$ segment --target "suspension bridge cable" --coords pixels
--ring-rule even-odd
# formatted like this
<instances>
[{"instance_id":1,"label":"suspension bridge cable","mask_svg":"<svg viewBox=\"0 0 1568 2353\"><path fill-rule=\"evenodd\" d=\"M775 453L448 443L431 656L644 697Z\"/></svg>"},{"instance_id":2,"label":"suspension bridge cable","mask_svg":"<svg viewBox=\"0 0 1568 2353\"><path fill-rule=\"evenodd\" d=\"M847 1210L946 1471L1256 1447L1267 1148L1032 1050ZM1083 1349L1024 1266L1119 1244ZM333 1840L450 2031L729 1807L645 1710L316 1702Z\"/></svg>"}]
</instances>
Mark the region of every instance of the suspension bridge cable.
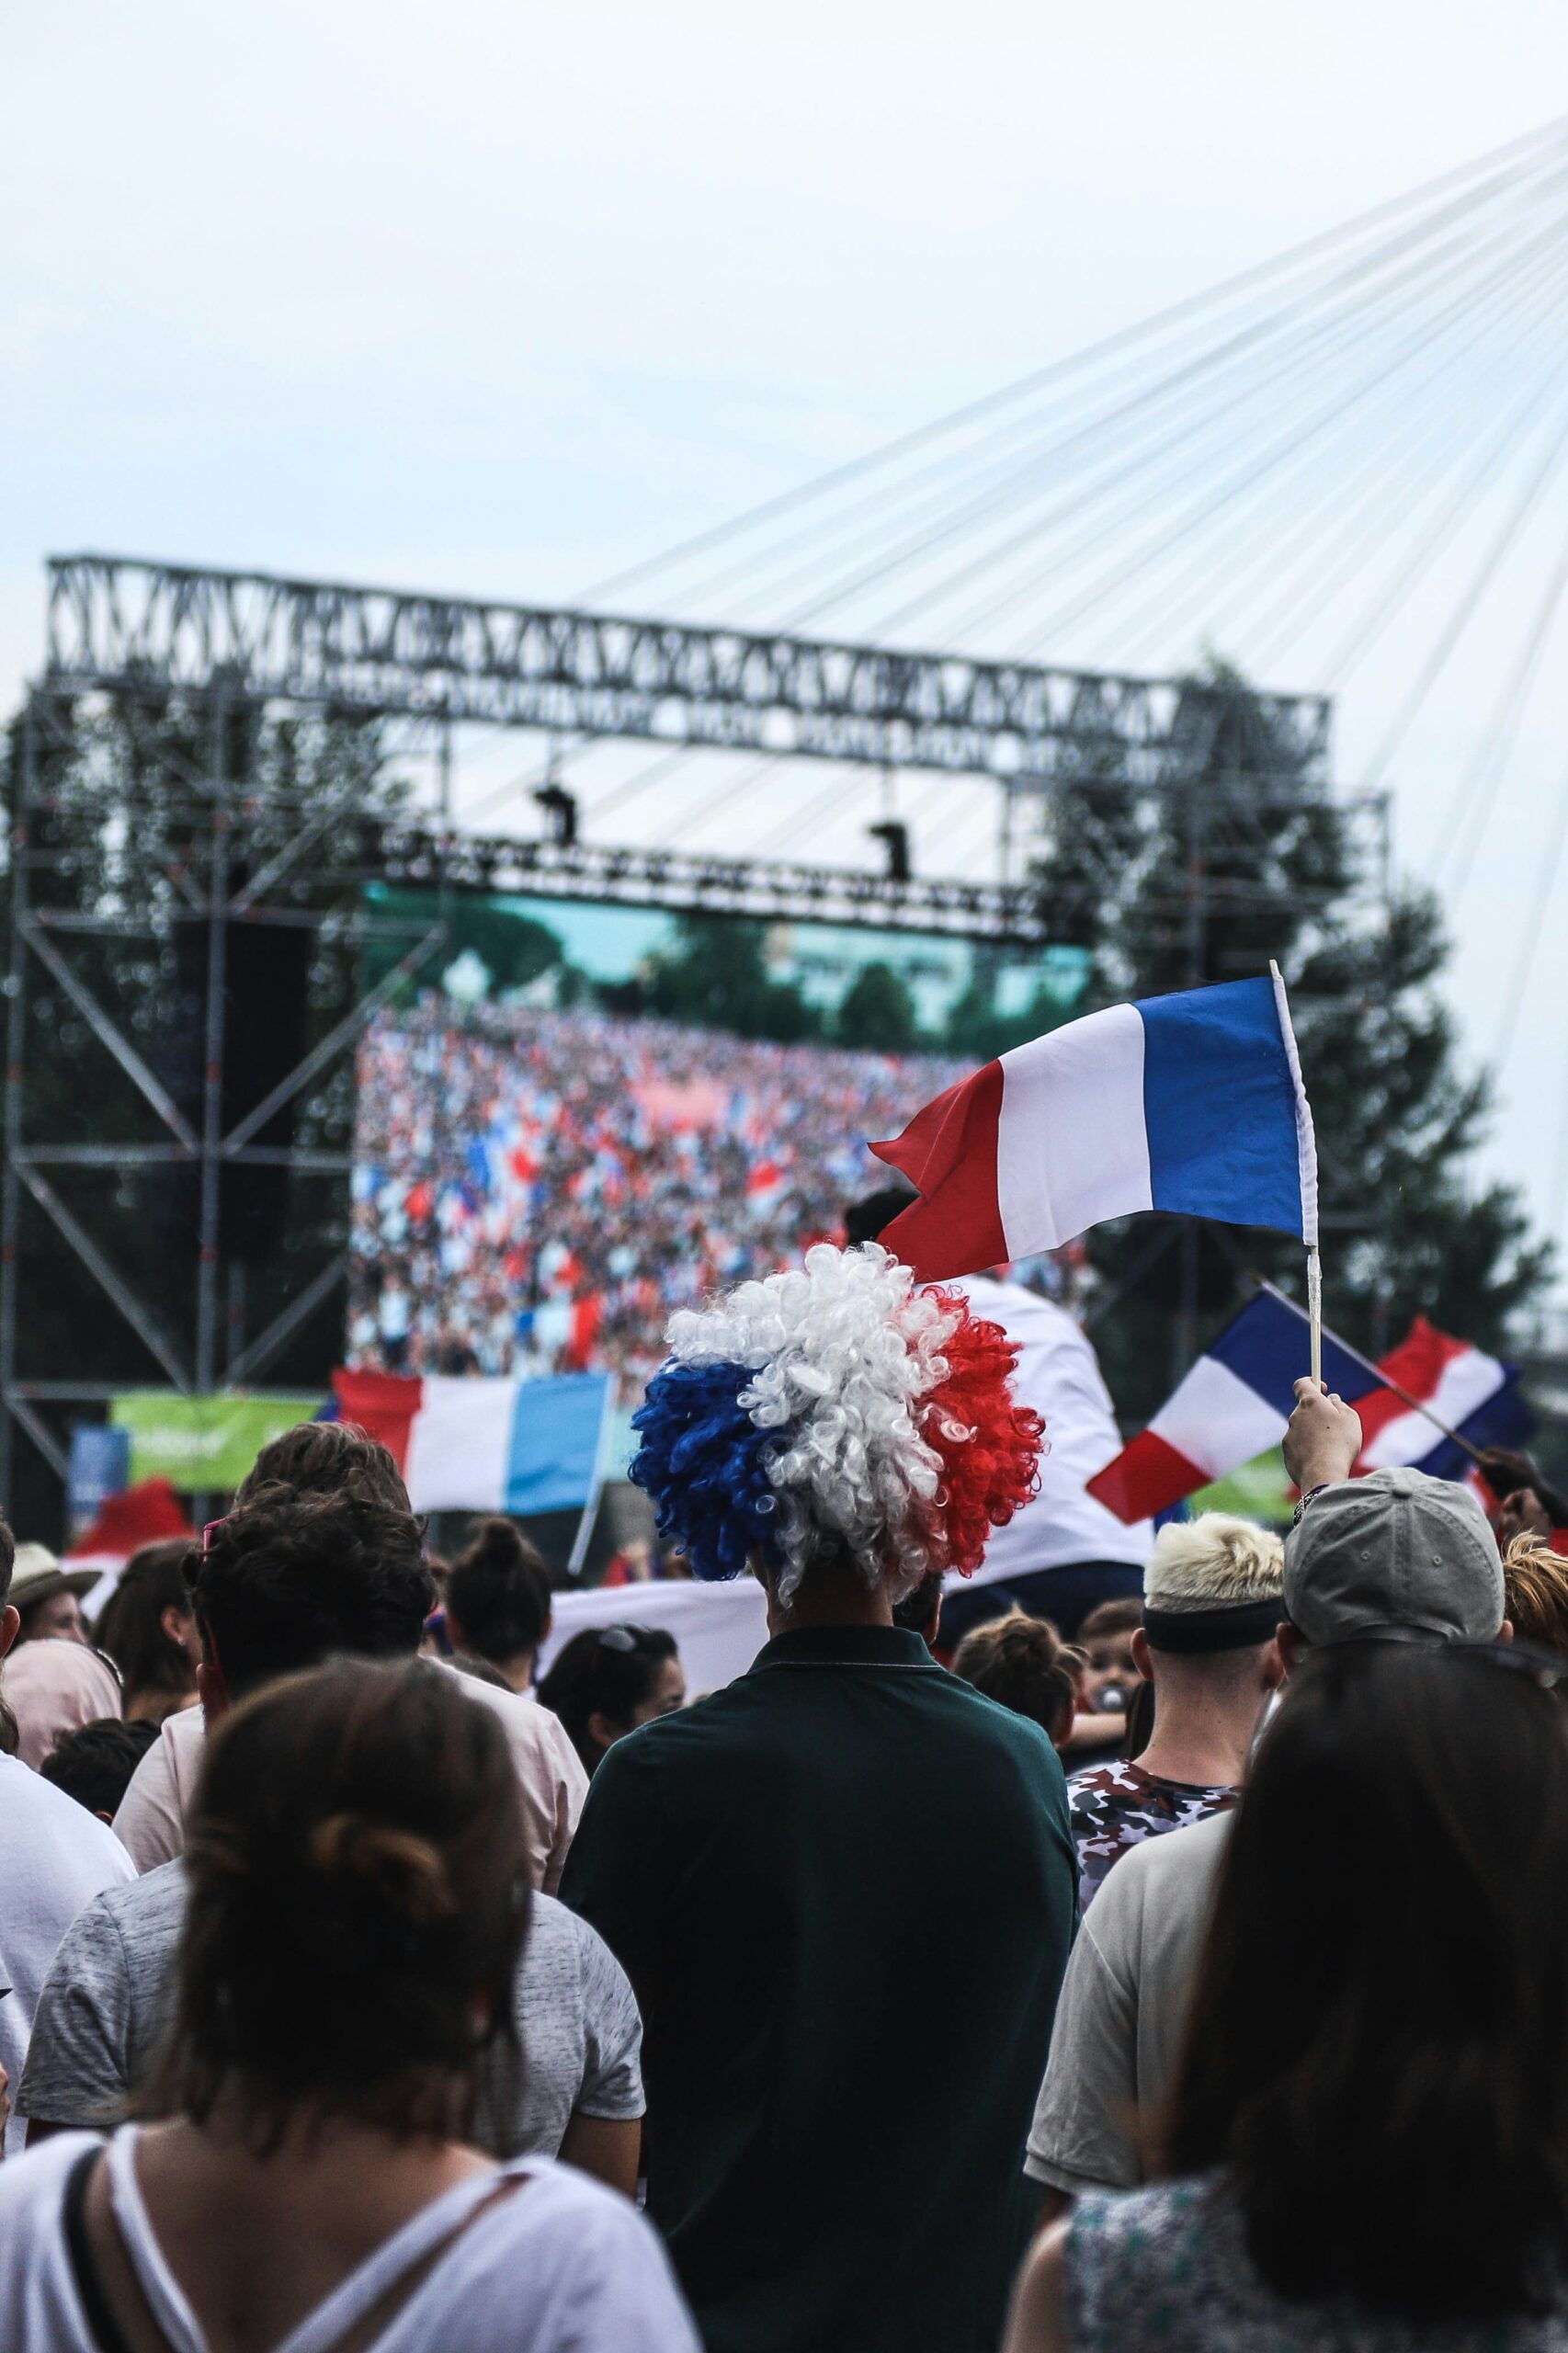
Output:
<instances>
[{"instance_id":1,"label":"suspension bridge cable","mask_svg":"<svg viewBox=\"0 0 1568 2353\"><path fill-rule=\"evenodd\" d=\"M1362 779L1363 790L1375 790L1381 783L1394 755L1441 670L1469 625L1502 561L1536 506L1536 503L1568 453L1568 413L1565 409L1562 424L1522 485L1513 504L1492 540L1472 579L1431 650L1420 672L1376 747Z\"/></svg>"},{"instance_id":2,"label":"suspension bridge cable","mask_svg":"<svg viewBox=\"0 0 1568 2353\"><path fill-rule=\"evenodd\" d=\"M1247 386L1235 392L1229 371L1236 359L1261 351L1275 376L1291 365L1301 343L1336 334L1363 311L1376 316L1389 297L1381 278L1397 266L1418 293L1427 279L1439 280L1456 252L1469 251L1469 268L1476 269L1473 224L1460 208L1449 207L1440 220L1424 221L1376 254L1359 257L1322 288L1265 314L1130 396L1108 414L1097 414L1051 441L1048 454L1054 465L1087 444L1092 454L1104 446L1107 435L1130 419L1153 411L1156 425L1160 404L1218 375L1225 411L1247 396ZM788 617L784 626L795 627L827 611L994 514L1017 510L1021 488L1016 478L968 503L936 529L881 550L875 561ZM1079 490L1064 506L1033 521L997 548L986 548L942 584L943 594L994 569L998 560L1051 529L1108 487L1105 481ZM928 591L881 620L883 630L900 627L930 605L934 592ZM1460 233L1414 261L1406 253L1449 228L1457 210L1463 224ZM1324 295L1351 294L1342 313L1331 307L1316 317ZM1565 176L1562 165L1554 158L1542 188L1554 189ZM1050 488L1051 470L1037 457L1030 471L1047 473L1040 495ZM1294 330L1269 350L1267 342L1287 328ZM1124 466L1113 481L1135 474L1136 468Z\"/></svg>"},{"instance_id":3,"label":"suspension bridge cable","mask_svg":"<svg viewBox=\"0 0 1568 2353\"><path fill-rule=\"evenodd\" d=\"M1556 388L1555 369L1547 369L1533 381L1527 376L1521 399L1503 411L1499 429L1484 440L1475 462L1464 470L1449 498L1409 548L1392 574L1379 582L1317 674L1324 691L1333 691L1373 651L1443 546L1479 509L1482 499L1528 443ZM1479 384L1471 404L1484 416L1493 414L1493 386L1500 375L1507 381L1514 353L1534 330L1527 325L1523 334L1497 347L1493 369ZM1318 601L1319 609L1332 604L1358 567L1354 550L1351 558L1323 579ZM1441 442L1452 440L1453 414L1439 408L1433 421ZM1256 658L1267 664L1289 642L1276 636L1259 646ZM1382 513L1396 504L1387 499L1377 509L1372 527L1381 528ZM1444 478L1446 464L1436 470L1433 486ZM1467 444L1455 442L1455 455L1462 458ZM1557 287L1568 280L1568 271L1559 270ZM1567 339L1561 355L1568 359Z\"/></svg>"},{"instance_id":4,"label":"suspension bridge cable","mask_svg":"<svg viewBox=\"0 0 1568 2353\"><path fill-rule=\"evenodd\" d=\"M1564 125L1560 118L1296 244L1281 256L1272 256L1096 342L1085 350L1047 364L996 392L963 404L936 419L613 574L585 589L581 601L597 601L655 575L802 504L824 497L875 467L889 464L1070 374L1312 259L1460 188L1485 188L1489 175L1504 180L1538 151L1562 140Z\"/></svg>"},{"instance_id":5,"label":"suspension bridge cable","mask_svg":"<svg viewBox=\"0 0 1568 2353\"><path fill-rule=\"evenodd\" d=\"M1483 736L1479 752L1451 799L1444 828L1440 830L1437 880L1445 881L1453 850L1459 848L1456 902L1468 885L1481 823L1489 806L1489 789L1503 777L1538 680L1554 622L1568 586L1568 547L1566 543L1559 553L1522 647Z\"/></svg>"},{"instance_id":6,"label":"suspension bridge cable","mask_svg":"<svg viewBox=\"0 0 1568 2353\"><path fill-rule=\"evenodd\" d=\"M1218 489L1194 503L1150 545L1144 545L1104 573L1040 622L1009 651L1020 658L1028 657L1041 641L1084 617L1142 567L1179 547L1234 499L1246 494L1290 451L1312 442L1335 418L1381 386L1388 373L1409 366L1474 299L1468 291L1405 341L1392 361L1382 357L1326 411L1311 420L1306 426L1277 438L1259 458L1249 460L1223 480ZM1561 233L1557 223L1551 233Z\"/></svg>"},{"instance_id":7,"label":"suspension bridge cable","mask_svg":"<svg viewBox=\"0 0 1568 2353\"><path fill-rule=\"evenodd\" d=\"M1187 596L1174 610L1163 584L1119 626L1118 641L1130 665L1145 669L1199 617L1216 638L1225 633L1233 614L1246 608L1248 658L1260 669L1301 635L1361 566L1368 550L1386 544L1385 517L1409 517L1464 455L1465 444L1456 434L1456 413L1488 415L1494 383L1511 381L1506 361L1532 333L1532 323L1521 320L1517 333L1493 353L1491 369L1471 385L1461 411L1437 404L1413 443L1403 438L1410 407L1405 388L1391 381L1382 407L1395 426L1395 458L1407 472L1391 468L1382 415L1358 462L1336 476L1314 501L1301 499L1295 477L1323 467L1325 451L1306 452L1279 471L1265 501L1247 508L1204 554L1200 572L1187 568ZM1322 532L1325 520L1347 509L1350 521L1333 544L1337 566L1324 576ZM1457 345L1425 387L1428 397L1452 370L1470 371L1471 349ZM1517 306L1513 289L1500 283L1486 311L1511 318ZM1354 415L1345 419L1334 440L1367 438ZM1278 509L1285 505L1296 517L1297 528L1281 539ZM1535 275L1560 283L1565 275L1562 256L1551 256L1551 269ZM1273 589L1260 613L1256 601L1262 586ZM1549 387L1536 385L1528 392L1538 406ZM1303 603L1302 577L1312 583L1312 602ZM1214 597L1221 585L1230 592L1216 610Z\"/></svg>"}]
</instances>

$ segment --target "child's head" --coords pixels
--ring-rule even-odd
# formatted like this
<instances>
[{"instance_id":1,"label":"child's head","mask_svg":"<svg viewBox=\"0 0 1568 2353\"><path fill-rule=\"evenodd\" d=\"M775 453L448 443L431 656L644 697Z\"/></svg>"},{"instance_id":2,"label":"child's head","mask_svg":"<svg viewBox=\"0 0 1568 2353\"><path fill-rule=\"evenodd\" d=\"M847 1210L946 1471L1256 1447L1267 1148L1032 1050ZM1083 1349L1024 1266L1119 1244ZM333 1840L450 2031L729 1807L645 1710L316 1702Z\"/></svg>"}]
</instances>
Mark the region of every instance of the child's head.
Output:
<instances>
[{"instance_id":1,"label":"child's head","mask_svg":"<svg viewBox=\"0 0 1568 2353\"><path fill-rule=\"evenodd\" d=\"M1071 1733L1077 1702L1078 1676L1083 1654L1064 1644L1052 1623L1017 1609L983 1623L961 1642L953 1659L953 1673L1001 1704L1040 1724L1056 1746L1063 1746Z\"/></svg>"},{"instance_id":2,"label":"child's head","mask_svg":"<svg viewBox=\"0 0 1568 2353\"><path fill-rule=\"evenodd\" d=\"M1089 1613L1079 1627L1078 1644L1087 1662L1081 1679L1082 1705L1087 1713L1122 1713L1141 1678L1131 1653L1132 1635L1142 1621L1142 1605L1137 1597L1128 1597L1104 1601Z\"/></svg>"}]
</instances>

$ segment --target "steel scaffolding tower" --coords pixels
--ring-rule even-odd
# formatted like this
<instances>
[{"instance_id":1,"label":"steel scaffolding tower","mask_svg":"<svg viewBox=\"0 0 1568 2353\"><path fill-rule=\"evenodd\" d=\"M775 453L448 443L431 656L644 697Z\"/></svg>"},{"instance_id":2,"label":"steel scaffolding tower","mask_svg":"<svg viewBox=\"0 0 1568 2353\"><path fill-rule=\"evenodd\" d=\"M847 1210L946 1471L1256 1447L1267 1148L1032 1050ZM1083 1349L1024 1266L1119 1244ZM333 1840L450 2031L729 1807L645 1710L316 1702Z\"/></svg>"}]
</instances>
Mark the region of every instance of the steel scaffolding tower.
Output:
<instances>
[{"instance_id":1,"label":"steel scaffolding tower","mask_svg":"<svg viewBox=\"0 0 1568 2353\"><path fill-rule=\"evenodd\" d=\"M497 890L673 909L835 921L1035 948L1061 936L1062 915L1029 883L872 872L453 829L453 736L460 722L784 753L795 757L973 774L996 790L999 840L1021 859L1062 785L1147 792L1200 785L1250 827L1329 790L1330 705L1319 697L1247 696L1280 766L1212 782L1214 746L1236 699L1224 687L1045 668L86 556L51 563L46 662L17 722L9 824L11 918L0 1261L0 1493L10 1492L14 1429L20 1427L62 1475L65 1451L41 1409L101 1401L108 1392L20 1362L27 1314L20 1225L30 1203L136 1337L150 1375L191 1395L255 1382L338 1288L347 1266L339 1240L250 1335L225 1299L220 1208L228 1172L277 1167L342 1188L349 1167L343 1061L377 1009L438 953L456 891ZM239 926L299 926L346 959L379 932L395 938L396 961L374 988L351 988L290 1073L241 1118L225 1120L225 978ZM154 962L180 924L204 936L199 1102L177 1100L134 1005L114 1005L90 962L96 948L140 940ZM90 1188L160 1182L194 1181L196 1242L186 1282L139 1287L93 1226ZM42 987L111 1061L116 1104L82 1097L85 1135L32 1133L27 1121L30 1059L41 1051L31 1007ZM267 731L309 725L361 731L366 767L338 790L311 785L258 761ZM434 760L438 782L432 822L369 807L364 781L390 739ZM337 1083L334 1133L269 1144L267 1123L290 1105L305 1114ZM432 891L433 920L380 916L365 899L372 881ZM130 750L99 773L81 755L84 718L112 711ZM145 904L122 882L131 842L157 882Z\"/></svg>"}]
</instances>

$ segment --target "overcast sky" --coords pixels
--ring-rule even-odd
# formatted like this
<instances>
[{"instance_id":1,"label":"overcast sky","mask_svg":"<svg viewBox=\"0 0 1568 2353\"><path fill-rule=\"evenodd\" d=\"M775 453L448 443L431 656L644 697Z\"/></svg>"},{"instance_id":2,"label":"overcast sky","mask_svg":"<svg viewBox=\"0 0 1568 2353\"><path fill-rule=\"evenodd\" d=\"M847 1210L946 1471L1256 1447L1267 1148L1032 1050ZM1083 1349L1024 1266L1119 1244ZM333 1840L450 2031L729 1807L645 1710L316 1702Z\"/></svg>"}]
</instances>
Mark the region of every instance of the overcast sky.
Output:
<instances>
[{"instance_id":1,"label":"overcast sky","mask_svg":"<svg viewBox=\"0 0 1568 2353\"><path fill-rule=\"evenodd\" d=\"M1191 0L1087 8L1019 0L849 0L759 11L708 0L507 7L484 0L278 0L263 11L162 5L24 10L13 0L4 28L6 122L0 165L0 694L8 701L40 654L42 555L80 547L551 599L1553 116L1568 92L1568 11L1523 0ZM1492 1156L1549 1203L1568 1066L1559 1016L1568 958L1552 925L1506 1074L1505 1116ZM1455 995L1478 1058L1497 1034L1497 937L1511 922L1507 878L1537 857L1557 800L1553 736L1507 810L1497 874L1455 907L1462 949ZM1419 853L1429 826L1420 774L1403 779L1401 836Z\"/></svg>"}]
</instances>

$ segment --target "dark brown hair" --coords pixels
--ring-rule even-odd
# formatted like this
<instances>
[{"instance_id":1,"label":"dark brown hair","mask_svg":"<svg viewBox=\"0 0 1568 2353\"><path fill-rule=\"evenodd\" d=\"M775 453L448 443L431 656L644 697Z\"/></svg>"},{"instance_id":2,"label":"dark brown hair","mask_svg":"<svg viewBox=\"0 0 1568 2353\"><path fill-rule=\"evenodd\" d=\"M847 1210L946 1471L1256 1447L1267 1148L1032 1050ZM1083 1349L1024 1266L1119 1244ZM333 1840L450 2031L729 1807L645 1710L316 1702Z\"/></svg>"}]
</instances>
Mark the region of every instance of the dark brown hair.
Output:
<instances>
[{"instance_id":1,"label":"dark brown hair","mask_svg":"<svg viewBox=\"0 0 1568 2353\"><path fill-rule=\"evenodd\" d=\"M222 1675L231 1698L340 1654L385 1658L415 1654L434 1600L434 1587L423 1563L421 1528L414 1516L348 1491L304 1495L276 1486L254 1490L251 1503L217 1524L205 1549L187 1555L187 1578L206 1655Z\"/></svg>"},{"instance_id":2,"label":"dark brown hair","mask_svg":"<svg viewBox=\"0 0 1568 2353\"><path fill-rule=\"evenodd\" d=\"M512 1984L528 1915L527 1846L517 1779L500 1721L438 1665L417 1661L400 1666L346 1661L268 1687L223 1719L209 1748L187 1834L187 1913L179 1953L177 2010L165 2052L139 2112L207 2120L222 2099L256 2149L271 2153L293 2112L344 2115L402 2134L471 2135L482 2065L498 2041L515 2046Z\"/></svg>"},{"instance_id":3,"label":"dark brown hair","mask_svg":"<svg viewBox=\"0 0 1568 2353\"><path fill-rule=\"evenodd\" d=\"M954 1655L951 1672L987 1696L1039 1724L1053 1740L1070 1729L1076 1691L1076 1670L1083 1665L1081 1653L1064 1644L1054 1624L1017 1608L985 1623L964 1638Z\"/></svg>"},{"instance_id":4,"label":"dark brown hair","mask_svg":"<svg viewBox=\"0 0 1568 2353\"><path fill-rule=\"evenodd\" d=\"M406 1486L390 1449L352 1423L312 1421L297 1425L264 1446L234 1497L234 1508L244 1508L262 1488L281 1484L300 1495L353 1495L404 1513L411 1508Z\"/></svg>"},{"instance_id":5,"label":"dark brown hair","mask_svg":"<svg viewBox=\"0 0 1568 2353\"><path fill-rule=\"evenodd\" d=\"M449 1571L445 1598L450 1631L465 1650L497 1665L540 1648L549 1624L551 1608L550 1581L538 1550L504 1517L493 1516L475 1522L468 1545Z\"/></svg>"},{"instance_id":6,"label":"dark brown hair","mask_svg":"<svg viewBox=\"0 0 1568 2353\"><path fill-rule=\"evenodd\" d=\"M538 1688L537 1699L560 1720L590 1777L606 1752L590 1729L592 1717L597 1712L620 1728L630 1730L635 1710L651 1699L665 1664L678 1655L676 1641L666 1630L627 1623L581 1631L564 1643Z\"/></svg>"},{"instance_id":7,"label":"dark brown hair","mask_svg":"<svg viewBox=\"0 0 1568 2353\"><path fill-rule=\"evenodd\" d=\"M1124 1632L1130 1633L1142 1623L1143 1603L1138 1597L1128 1596L1105 1600L1089 1611L1078 1627L1076 1640L1081 1646Z\"/></svg>"},{"instance_id":8,"label":"dark brown hair","mask_svg":"<svg viewBox=\"0 0 1568 2353\"><path fill-rule=\"evenodd\" d=\"M184 1572L191 1547L187 1540L176 1538L143 1546L133 1553L95 1622L94 1640L119 1668L128 1703L142 1693L153 1692L184 1696L196 1690L195 1670L181 1645L168 1635L162 1623L164 1611L171 1607L188 1616L192 1606Z\"/></svg>"},{"instance_id":9,"label":"dark brown hair","mask_svg":"<svg viewBox=\"0 0 1568 2353\"><path fill-rule=\"evenodd\" d=\"M1362 1642L1312 1653L1259 1748L1230 1836L1165 2131L1165 2169L1178 2176L1223 2169L1240 2203L1252 2257L1267 2286L1286 2299L1346 2298L1415 2324L1488 2320L1544 2308L1561 2284L1568 2246L1568 1726L1560 1702L1529 1673L1454 1645Z\"/></svg>"}]
</instances>

